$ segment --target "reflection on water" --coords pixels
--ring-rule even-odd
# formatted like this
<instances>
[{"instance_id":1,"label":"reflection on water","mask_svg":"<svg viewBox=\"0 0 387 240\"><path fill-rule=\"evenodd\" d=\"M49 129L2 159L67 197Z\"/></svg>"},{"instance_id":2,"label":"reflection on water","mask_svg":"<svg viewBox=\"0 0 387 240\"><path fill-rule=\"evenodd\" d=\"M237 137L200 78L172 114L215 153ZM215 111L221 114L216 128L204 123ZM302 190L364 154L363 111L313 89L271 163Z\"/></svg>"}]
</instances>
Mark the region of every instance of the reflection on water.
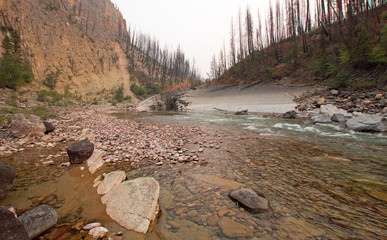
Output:
<instances>
[{"instance_id":1,"label":"reflection on water","mask_svg":"<svg viewBox=\"0 0 387 240\"><path fill-rule=\"evenodd\" d=\"M160 198L161 216L152 229L146 236L123 230L101 211L102 205L96 202L98 196L90 186L96 175L90 175L78 167L61 169L46 166L33 169L38 173L31 178L20 176L23 186L11 196L19 194L29 201L34 201L28 197L38 195L44 200L51 195L57 210L65 221L81 221L81 219L101 221L111 232L124 231L124 239L303 239L387 239L387 233L387 147L387 139L386 135L356 133L346 130L342 125L314 125L306 120L288 120L267 118L255 116L237 116L216 112L178 113L127 113L113 114L118 117L139 121L149 121L172 126L200 126L207 133L187 137L192 140L181 150L189 153L193 151L208 161L208 165L200 165L192 162L183 164L166 164L159 166L152 164L144 164L142 168L133 170L127 162L108 163L97 174L120 169L127 172L129 179L145 176L154 176L161 183L161 194ZM269 212L253 215L236 205L228 196L231 191L243 187L254 188L269 200L271 208ZM52 177L29 187L28 194L25 192L26 182L39 177L45 172L52 173ZM213 142L220 143L220 148L210 147ZM33 154L27 154L25 158L34 159ZM199 146L204 149L203 153L198 153ZM34 166L32 162L23 168ZM50 154L39 152L35 155ZM90 187L86 189L81 183ZM14 158L5 160L12 162ZM47 193L42 193L43 187Z\"/></svg>"}]
</instances>

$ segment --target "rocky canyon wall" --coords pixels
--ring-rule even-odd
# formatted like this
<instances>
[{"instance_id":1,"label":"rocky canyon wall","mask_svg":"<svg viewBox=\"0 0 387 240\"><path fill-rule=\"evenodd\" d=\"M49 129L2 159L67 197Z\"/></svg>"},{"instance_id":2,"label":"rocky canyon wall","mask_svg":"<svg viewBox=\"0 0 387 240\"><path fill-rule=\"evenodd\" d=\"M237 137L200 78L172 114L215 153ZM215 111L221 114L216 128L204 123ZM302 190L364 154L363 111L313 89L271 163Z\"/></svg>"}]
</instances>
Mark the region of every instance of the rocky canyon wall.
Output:
<instances>
[{"instance_id":1,"label":"rocky canyon wall","mask_svg":"<svg viewBox=\"0 0 387 240\"><path fill-rule=\"evenodd\" d=\"M47 75L52 72L59 72L58 79L55 89L61 93L67 84L72 91L84 95L92 94L104 89L109 90L116 88L123 84L126 94L130 94L130 76L127 68L128 64L125 52L128 37L126 23L120 11L108 0L0 0L0 8L3 13L0 20L2 25L19 31L22 39L25 59L30 62L36 81L42 82Z\"/></svg>"}]
</instances>

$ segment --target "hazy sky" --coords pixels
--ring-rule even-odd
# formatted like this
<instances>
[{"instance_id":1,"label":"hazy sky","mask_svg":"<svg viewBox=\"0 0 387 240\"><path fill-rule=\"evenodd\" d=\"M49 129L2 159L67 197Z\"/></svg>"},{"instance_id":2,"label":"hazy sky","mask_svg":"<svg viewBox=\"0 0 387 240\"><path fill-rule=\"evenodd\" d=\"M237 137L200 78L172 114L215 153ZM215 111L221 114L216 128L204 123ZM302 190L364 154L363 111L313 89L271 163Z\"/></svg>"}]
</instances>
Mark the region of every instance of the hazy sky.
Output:
<instances>
[{"instance_id":1,"label":"hazy sky","mask_svg":"<svg viewBox=\"0 0 387 240\"><path fill-rule=\"evenodd\" d=\"M259 7L262 15L268 5L269 0L193 0L189 1L177 0L112 0L112 2L117 4L128 24L143 32L155 37L160 40L161 47L165 45L176 50L177 45L180 44L181 48L189 59L195 58L196 64L204 78L209 70L211 59L213 54L218 54L225 40L227 50L229 40L229 36L231 17L237 18L239 8L243 10L249 5L254 17L255 18Z\"/></svg>"}]
</instances>

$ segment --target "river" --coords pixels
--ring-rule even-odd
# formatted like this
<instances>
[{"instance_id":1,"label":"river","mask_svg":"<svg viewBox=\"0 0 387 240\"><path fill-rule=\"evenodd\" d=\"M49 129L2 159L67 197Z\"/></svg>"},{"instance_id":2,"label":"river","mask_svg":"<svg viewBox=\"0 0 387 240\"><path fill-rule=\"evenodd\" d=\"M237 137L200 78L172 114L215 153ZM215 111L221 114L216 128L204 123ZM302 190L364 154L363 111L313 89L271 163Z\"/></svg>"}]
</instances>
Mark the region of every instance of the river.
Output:
<instances>
[{"instance_id":1,"label":"river","mask_svg":"<svg viewBox=\"0 0 387 240\"><path fill-rule=\"evenodd\" d=\"M49 150L31 148L0 159L19 170L16 189L0 202L5 205L12 204L16 207L26 209L42 203L52 204L59 214L61 224L99 221L113 233L123 231L123 239L239 239L387 239L387 136L382 134L358 133L346 130L342 125L314 125L308 120L290 120L263 117L257 115L237 116L216 111L205 112L125 113L112 114L118 118L160 126L182 127L194 129L180 152L200 156L201 162L156 165L149 161L140 162L138 167L134 168L127 162L107 163L99 173L121 170L126 171L129 179L144 176L154 176L161 184L160 205L160 216L147 235L137 234L126 230L119 226L107 216L92 183L96 176L81 170L78 166L65 168L37 164L40 157L61 153L58 162L67 161L63 153L64 145L60 144ZM257 214L251 214L231 200L228 195L231 191L244 187L253 188L270 202L270 211ZM94 129L88 121L83 126L81 121L73 120L74 124Z\"/></svg>"},{"instance_id":2,"label":"river","mask_svg":"<svg viewBox=\"0 0 387 240\"><path fill-rule=\"evenodd\" d=\"M219 228L219 222L224 217L253 228L255 239L309 239L313 238L330 239L354 238L359 239L385 239L387 235L387 136L382 134L358 133L348 130L342 125L313 125L310 120L289 120L251 115L245 116L237 116L218 112L210 111L206 112L142 114L133 117L139 121L151 121L163 124L198 126L210 130L217 129L215 136L223 140L221 151L208 148L205 152L210 164L203 167L194 166L174 167L156 171L156 176L164 188L164 194L174 201L169 209L165 209L157 226L167 239L196 239L197 234L201 234L201 238L207 237L203 232L216 239L225 239L224 229ZM271 211L253 216L238 206L227 197L234 184L241 184L245 187L251 187L266 196L272 207ZM173 222L182 223L178 229L172 228ZM118 113L118 117L129 117Z\"/></svg>"}]
</instances>

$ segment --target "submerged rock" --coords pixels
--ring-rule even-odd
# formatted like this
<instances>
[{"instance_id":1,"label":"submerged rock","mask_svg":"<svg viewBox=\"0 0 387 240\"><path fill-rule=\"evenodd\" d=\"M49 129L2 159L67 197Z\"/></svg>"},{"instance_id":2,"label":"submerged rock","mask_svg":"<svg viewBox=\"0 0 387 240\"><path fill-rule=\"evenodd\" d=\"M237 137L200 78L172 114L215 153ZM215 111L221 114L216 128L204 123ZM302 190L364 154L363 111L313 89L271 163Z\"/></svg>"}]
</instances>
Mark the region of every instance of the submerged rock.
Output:
<instances>
[{"instance_id":1,"label":"submerged rock","mask_svg":"<svg viewBox=\"0 0 387 240\"><path fill-rule=\"evenodd\" d=\"M29 240L27 231L22 223L15 217L14 213L5 208L0 208L0 239L5 240Z\"/></svg>"},{"instance_id":2,"label":"submerged rock","mask_svg":"<svg viewBox=\"0 0 387 240\"><path fill-rule=\"evenodd\" d=\"M222 232L226 237L231 238L241 238L252 237L253 235L253 229L243 224L236 222L233 220L229 218L225 217L222 217L218 223L219 227L221 228Z\"/></svg>"},{"instance_id":3,"label":"submerged rock","mask_svg":"<svg viewBox=\"0 0 387 240\"><path fill-rule=\"evenodd\" d=\"M38 116L34 115L26 114L22 114L18 113L13 116L11 124L11 132L13 136L18 138L33 137L40 137L44 136L46 129L42 121Z\"/></svg>"},{"instance_id":4,"label":"submerged rock","mask_svg":"<svg viewBox=\"0 0 387 240\"><path fill-rule=\"evenodd\" d=\"M250 189L239 189L241 190L236 190L232 192L231 192L229 196L234 200L238 202L249 211L253 213L257 213L262 212L268 210L269 205L267 199L264 198L258 195L254 190Z\"/></svg>"},{"instance_id":5,"label":"submerged rock","mask_svg":"<svg viewBox=\"0 0 387 240\"><path fill-rule=\"evenodd\" d=\"M2 163L0 163L0 199L4 198L13 187L13 183L15 176L15 170L11 167Z\"/></svg>"},{"instance_id":6,"label":"submerged rock","mask_svg":"<svg viewBox=\"0 0 387 240\"><path fill-rule=\"evenodd\" d=\"M202 226L188 220L180 219L176 225L172 223L171 226L173 229L173 231L161 230L160 231L165 238L165 239L176 240L184 239L185 240L210 240L212 239L207 227ZM170 224L171 222L172 221L167 222Z\"/></svg>"},{"instance_id":7,"label":"submerged rock","mask_svg":"<svg viewBox=\"0 0 387 240\"><path fill-rule=\"evenodd\" d=\"M85 161L92 156L94 149L94 144L86 140L81 140L83 141L79 141L72 144L67 148L67 152L70 159L70 163L73 164L77 164L81 163Z\"/></svg>"},{"instance_id":8,"label":"submerged rock","mask_svg":"<svg viewBox=\"0 0 387 240\"><path fill-rule=\"evenodd\" d=\"M158 212L158 203L160 188L159 183L154 178L148 177L142 177L129 181L123 182L102 197L102 203L106 204L106 211L108 215L120 225L129 230L132 230L141 233L146 233L151 223L155 218Z\"/></svg>"},{"instance_id":9,"label":"submerged rock","mask_svg":"<svg viewBox=\"0 0 387 240\"><path fill-rule=\"evenodd\" d=\"M346 121L346 127L349 129L360 132L383 132L387 131L387 121L384 117L375 115L371 115L367 116L361 116L350 119Z\"/></svg>"},{"instance_id":10,"label":"submerged rock","mask_svg":"<svg viewBox=\"0 0 387 240\"><path fill-rule=\"evenodd\" d=\"M44 204L26 212L18 218L24 225L28 233L28 235L29 239L33 239L52 227L56 224L58 220L58 216L56 212L53 208L48 205Z\"/></svg>"},{"instance_id":11,"label":"submerged rock","mask_svg":"<svg viewBox=\"0 0 387 240\"><path fill-rule=\"evenodd\" d=\"M291 111L289 111L283 114L283 118L288 119L295 119L297 116L297 112L293 110Z\"/></svg>"},{"instance_id":12,"label":"submerged rock","mask_svg":"<svg viewBox=\"0 0 387 240\"><path fill-rule=\"evenodd\" d=\"M302 219L298 219L293 217L288 217L284 218L283 222L280 226L280 228L284 229L287 233L288 234L290 239L309 239L313 238L314 239L319 236L323 235L325 232L317 227L309 223Z\"/></svg>"}]
</instances>

